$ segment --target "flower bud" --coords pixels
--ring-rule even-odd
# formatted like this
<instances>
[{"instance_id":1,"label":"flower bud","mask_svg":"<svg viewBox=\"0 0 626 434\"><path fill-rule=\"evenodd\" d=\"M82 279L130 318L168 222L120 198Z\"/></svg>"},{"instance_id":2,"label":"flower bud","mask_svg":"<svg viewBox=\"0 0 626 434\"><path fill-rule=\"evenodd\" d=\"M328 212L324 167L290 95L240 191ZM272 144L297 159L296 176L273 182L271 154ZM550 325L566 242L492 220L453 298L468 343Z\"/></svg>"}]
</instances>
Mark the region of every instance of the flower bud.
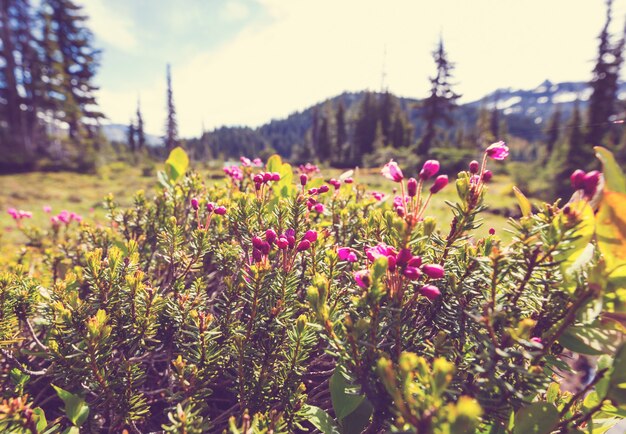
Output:
<instances>
[{"instance_id":1,"label":"flower bud","mask_svg":"<svg viewBox=\"0 0 626 434\"><path fill-rule=\"evenodd\" d=\"M394 256L387 256L388 265L388 269L390 272L394 272L396 270L397 262L396 257Z\"/></svg>"},{"instance_id":2,"label":"flower bud","mask_svg":"<svg viewBox=\"0 0 626 434\"><path fill-rule=\"evenodd\" d=\"M440 168L440 163L436 160L427 160L424 164L419 174L420 179L425 180L432 178L433 176L437 174Z\"/></svg>"},{"instance_id":3,"label":"flower bud","mask_svg":"<svg viewBox=\"0 0 626 434\"><path fill-rule=\"evenodd\" d=\"M436 279L442 278L445 274L445 270L444 269L441 265L435 264L426 264L421 267L421 268L424 273L431 278Z\"/></svg>"},{"instance_id":4,"label":"flower bud","mask_svg":"<svg viewBox=\"0 0 626 434\"><path fill-rule=\"evenodd\" d=\"M263 175L259 174L255 174L253 177L253 181L257 184L261 184L263 181Z\"/></svg>"},{"instance_id":5,"label":"flower bud","mask_svg":"<svg viewBox=\"0 0 626 434\"><path fill-rule=\"evenodd\" d=\"M571 174L570 179L572 187L576 190L584 189L583 188L584 184L585 172L579 169L577 169Z\"/></svg>"},{"instance_id":6,"label":"flower bud","mask_svg":"<svg viewBox=\"0 0 626 434\"><path fill-rule=\"evenodd\" d=\"M421 276L421 272L418 268L409 266L404 269L403 273L405 277L409 278L411 280L416 280L420 278Z\"/></svg>"},{"instance_id":7,"label":"flower bud","mask_svg":"<svg viewBox=\"0 0 626 434\"><path fill-rule=\"evenodd\" d=\"M299 252L307 250L311 247L311 244L309 240L305 239L304 239L298 244L297 249L298 253Z\"/></svg>"},{"instance_id":8,"label":"flower bud","mask_svg":"<svg viewBox=\"0 0 626 434\"><path fill-rule=\"evenodd\" d=\"M396 206L396 211L398 215L398 216L403 217L405 216L406 212L404 207L402 206L398 206L397 208Z\"/></svg>"},{"instance_id":9,"label":"flower bud","mask_svg":"<svg viewBox=\"0 0 626 434\"><path fill-rule=\"evenodd\" d=\"M504 141L500 141L490 145L485 151L488 157L497 160L504 160L509 154L509 149L507 145L506 145Z\"/></svg>"},{"instance_id":10,"label":"flower bud","mask_svg":"<svg viewBox=\"0 0 626 434\"><path fill-rule=\"evenodd\" d=\"M199 200L195 197L191 199L191 206L194 210L198 210L199 206Z\"/></svg>"},{"instance_id":11,"label":"flower bud","mask_svg":"<svg viewBox=\"0 0 626 434\"><path fill-rule=\"evenodd\" d=\"M215 204L211 202L207 202L206 207L207 212L211 213L212 212L214 211L215 205Z\"/></svg>"},{"instance_id":12,"label":"flower bud","mask_svg":"<svg viewBox=\"0 0 626 434\"><path fill-rule=\"evenodd\" d=\"M319 187L319 193L325 193L329 191L329 189L328 185L325 184Z\"/></svg>"},{"instance_id":13,"label":"flower bud","mask_svg":"<svg viewBox=\"0 0 626 434\"><path fill-rule=\"evenodd\" d=\"M352 184L354 182L353 178L349 177L347 178L343 181L347 184Z\"/></svg>"},{"instance_id":14,"label":"flower bud","mask_svg":"<svg viewBox=\"0 0 626 434\"><path fill-rule=\"evenodd\" d=\"M312 243L316 241L318 237L318 233L314 230L308 230L304 235L303 239L307 240Z\"/></svg>"},{"instance_id":15,"label":"flower bud","mask_svg":"<svg viewBox=\"0 0 626 434\"><path fill-rule=\"evenodd\" d=\"M408 265L408 266L413 267L420 267L422 263L422 260L420 256L414 256L409 260Z\"/></svg>"},{"instance_id":16,"label":"flower bud","mask_svg":"<svg viewBox=\"0 0 626 434\"><path fill-rule=\"evenodd\" d=\"M308 194L311 195L317 195L319 191L317 188L312 188L308 190Z\"/></svg>"},{"instance_id":17,"label":"flower bud","mask_svg":"<svg viewBox=\"0 0 626 434\"><path fill-rule=\"evenodd\" d=\"M218 215L225 215L227 212L226 208L223 206L219 206L215 208L214 212Z\"/></svg>"},{"instance_id":18,"label":"flower bud","mask_svg":"<svg viewBox=\"0 0 626 434\"><path fill-rule=\"evenodd\" d=\"M285 250L289 245L289 244L288 240L284 237L281 237L276 240L277 247L282 250Z\"/></svg>"},{"instance_id":19,"label":"flower bud","mask_svg":"<svg viewBox=\"0 0 626 434\"><path fill-rule=\"evenodd\" d=\"M253 261L258 263L262 261L263 254L262 253L259 249L255 248L253 248L252 255Z\"/></svg>"},{"instance_id":20,"label":"flower bud","mask_svg":"<svg viewBox=\"0 0 626 434\"><path fill-rule=\"evenodd\" d=\"M300 183L303 187L304 186L308 183L308 176L305 174L301 174L300 177Z\"/></svg>"},{"instance_id":21,"label":"flower bud","mask_svg":"<svg viewBox=\"0 0 626 434\"><path fill-rule=\"evenodd\" d=\"M433 285L424 285L419 291L419 293L427 298L432 301L441 295L439 288Z\"/></svg>"},{"instance_id":22,"label":"flower bud","mask_svg":"<svg viewBox=\"0 0 626 434\"><path fill-rule=\"evenodd\" d=\"M265 237L267 242L271 244L273 244L277 237L277 233L272 229L267 229L265 233Z\"/></svg>"},{"instance_id":23,"label":"flower bud","mask_svg":"<svg viewBox=\"0 0 626 434\"><path fill-rule=\"evenodd\" d=\"M589 172L584 176L583 183L583 189L585 196L589 198L593 197L595 193L599 183L601 175L599 171L595 170Z\"/></svg>"},{"instance_id":24,"label":"flower bud","mask_svg":"<svg viewBox=\"0 0 626 434\"><path fill-rule=\"evenodd\" d=\"M396 262L398 266L403 266L407 265L410 260L411 260L413 256L410 250L406 248L402 248L399 252L396 257Z\"/></svg>"},{"instance_id":25,"label":"flower bud","mask_svg":"<svg viewBox=\"0 0 626 434\"><path fill-rule=\"evenodd\" d=\"M254 247L258 248L262 245L264 241L259 237L257 236L253 236L255 237L252 237L251 241Z\"/></svg>"},{"instance_id":26,"label":"flower bud","mask_svg":"<svg viewBox=\"0 0 626 434\"><path fill-rule=\"evenodd\" d=\"M469 167L469 172L472 174L477 174L479 170L480 166L478 161L474 160L470 162Z\"/></svg>"},{"instance_id":27,"label":"flower bud","mask_svg":"<svg viewBox=\"0 0 626 434\"><path fill-rule=\"evenodd\" d=\"M263 182L267 183L267 182L271 181L273 176L272 173L266 172L264 172L263 175Z\"/></svg>"},{"instance_id":28,"label":"flower bud","mask_svg":"<svg viewBox=\"0 0 626 434\"><path fill-rule=\"evenodd\" d=\"M417 186L418 184L416 179L414 178L410 178L407 183L407 188L408 196L411 197L415 197L417 193Z\"/></svg>"},{"instance_id":29,"label":"flower bud","mask_svg":"<svg viewBox=\"0 0 626 434\"><path fill-rule=\"evenodd\" d=\"M486 183L490 181L493 177L493 173L489 170L485 170L482 176L482 180Z\"/></svg>"},{"instance_id":30,"label":"flower bud","mask_svg":"<svg viewBox=\"0 0 626 434\"><path fill-rule=\"evenodd\" d=\"M279 181L281 178L280 174L278 172L274 172L270 175L272 175L271 180L274 181Z\"/></svg>"},{"instance_id":31,"label":"flower bud","mask_svg":"<svg viewBox=\"0 0 626 434\"><path fill-rule=\"evenodd\" d=\"M448 183L448 176L446 175L439 175L435 180L433 184L430 188L430 192L433 194L437 193L445 187Z\"/></svg>"},{"instance_id":32,"label":"flower bud","mask_svg":"<svg viewBox=\"0 0 626 434\"><path fill-rule=\"evenodd\" d=\"M362 288L366 288L369 287L370 283L370 278L368 270L361 270L354 273L354 277L356 282L358 286Z\"/></svg>"}]
</instances>

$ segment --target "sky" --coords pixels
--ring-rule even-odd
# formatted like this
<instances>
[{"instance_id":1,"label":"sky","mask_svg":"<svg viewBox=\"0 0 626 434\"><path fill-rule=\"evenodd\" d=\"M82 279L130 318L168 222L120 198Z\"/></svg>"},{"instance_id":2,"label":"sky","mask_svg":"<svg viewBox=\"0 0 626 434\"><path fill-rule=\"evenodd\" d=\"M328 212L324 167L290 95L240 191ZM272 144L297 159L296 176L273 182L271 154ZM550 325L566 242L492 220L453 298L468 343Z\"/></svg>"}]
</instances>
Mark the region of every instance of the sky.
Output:
<instances>
[{"instance_id":1,"label":"sky","mask_svg":"<svg viewBox=\"0 0 626 434\"><path fill-rule=\"evenodd\" d=\"M380 90L383 86L397 95L419 98L426 96L429 89L428 77L434 73L433 51L441 36L450 59L455 65L454 73L455 90L463 95L461 102L476 100L499 88L534 88L547 79L554 81L589 81L597 51L597 38L605 19L604 0L204 0L78 0L90 17L88 24L94 33L96 46L102 49L101 64L97 77L99 104L111 123L128 124L140 99L147 133L163 135L166 101L165 78L166 64L171 63L174 98L181 137L199 136L203 128L208 130L224 125L258 126L346 91ZM626 0L614 0L612 32L621 33L626 15Z\"/></svg>"}]
</instances>

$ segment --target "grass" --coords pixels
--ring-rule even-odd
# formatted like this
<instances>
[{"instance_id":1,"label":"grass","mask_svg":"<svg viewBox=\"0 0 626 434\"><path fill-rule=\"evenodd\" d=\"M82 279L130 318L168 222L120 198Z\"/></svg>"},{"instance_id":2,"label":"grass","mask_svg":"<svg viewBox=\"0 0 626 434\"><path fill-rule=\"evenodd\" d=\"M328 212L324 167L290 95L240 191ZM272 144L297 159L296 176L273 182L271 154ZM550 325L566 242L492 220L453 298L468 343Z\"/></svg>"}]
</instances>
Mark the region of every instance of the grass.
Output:
<instances>
[{"instance_id":1,"label":"grass","mask_svg":"<svg viewBox=\"0 0 626 434\"><path fill-rule=\"evenodd\" d=\"M53 215L65 209L80 214L89 222L105 222L106 212L103 206L103 198L110 193L114 195L116 202L123 206L130 204L134 193L141 189L145 190L148 197L157 189L156 168L145 175L142 168L120 163L114 163L102 168L97 175L93 175L64 172L53 173L39 172L0 176L0 255L4 256L26 239L16 228L15 223L6 211L10 207L32 211L34 217L24 224L45 227L49 225L50 215L43 211L43 206L51 206ZM492 209L517 211L516 201L511 192L513 184L508 176L496 176L490 186L486 199L487 205ZM444 232L448 230L452 214L445 201L457 201L456 191L452 183L435 196L426 214L435 217L438 223L438 230ZM389 194L396 185L380 176L378 170L363 170L355 171L354 177L358 182L368 184L368 190L385 192ZM490 228L494 228L500 237L506 240L510 237L504 230L507 226L506 217L488 212L482 214L483 226L477 230L476 235L485 236ZM213 169L197 168L210 183L221 178L221 171ZM326 177L339 177L340 171L332 169L322 171Z\"/></svg>"}]
</instances>

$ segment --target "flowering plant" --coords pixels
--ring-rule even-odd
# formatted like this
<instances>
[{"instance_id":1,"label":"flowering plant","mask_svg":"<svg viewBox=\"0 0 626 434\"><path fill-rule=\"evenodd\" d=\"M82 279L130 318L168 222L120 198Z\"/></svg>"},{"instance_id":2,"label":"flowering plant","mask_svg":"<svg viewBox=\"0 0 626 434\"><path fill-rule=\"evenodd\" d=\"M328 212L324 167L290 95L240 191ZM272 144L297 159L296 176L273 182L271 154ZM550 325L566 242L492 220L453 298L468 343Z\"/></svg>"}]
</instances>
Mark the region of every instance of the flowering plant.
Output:
<instances>
[{"instance_id":1,"label":"flowering plant","mask_svg":"<svg viewBox=\"0 0 626 434\"><path fill-rule=\"evenodd\" d=\"M454 433L479 432L507 433L602 432L622 418L626 407L626 349L619 345L625 308L626 180L608 151L597 147L605 174L576 174L571 180L579 191L568 204L533 204L517 189L522 218L510 221L511 241L505 244L493 233L485 238L475 238L491 177L487 160L506 158L506 144L490 145L481 163L473 162L456 179L457 203L449 203L452 215L449 226L427 216L430 202L449 182L436 161L426 161L418 178L405 180L400 167L391 161L381 174L400 185L401 194L390 200L380 193L371 194L351 173L330 181L310 166L297 174L276 155L265 163L248 159L226 170L229 181L211 185L189 170L185 153L175 148L159 176L160 189L152 200L137 192L133 206L121 210L112 196L106 199L111 225L97 226L84 221L45 232L0 274L1 428L6 432L182 432L283 433L320 431L325 433L384 432ZM573 394L560 385L568 352L598 356L592 378Z\"/></svg>"}]
</instances>

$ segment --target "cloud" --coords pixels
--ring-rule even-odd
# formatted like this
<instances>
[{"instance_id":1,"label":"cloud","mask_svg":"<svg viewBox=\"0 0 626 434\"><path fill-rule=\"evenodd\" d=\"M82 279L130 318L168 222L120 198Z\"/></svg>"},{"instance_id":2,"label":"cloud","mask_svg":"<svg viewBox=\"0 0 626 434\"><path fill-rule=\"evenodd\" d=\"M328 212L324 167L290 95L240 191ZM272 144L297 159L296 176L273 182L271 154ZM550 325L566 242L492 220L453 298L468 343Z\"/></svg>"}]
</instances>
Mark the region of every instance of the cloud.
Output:
<instances>
[{"instance_id":1,"label":"cloud","mask_svg":"<svg viewBox=\"0 0 626 434\"><path fill-rule=\"evenodd\" d=\"M133 33L134 25L131 19L120 11L108 8L105 4L105 0L82 0L89 17L88 25L99 39L116 48L123 51L132 51L137 48L138 44L135 34Z\"/></svg>"},{"instance_id":2,"label":"cloud","mask_svg":"<svg viewBox=\"0 0 626 434\"><path fill-rule=\"evenodd\" d=\"M429 90L428 77L435 72L431 53L442 33L451 61L458 65L453 76L465 101L475 99L499 87L533 87L547 78L555 81L588 79L597 48L597 35L603 23L604 15L601 1L586 8L572 9L567 0L517 2L512 0L492 0L427 2L411 0L346 0L339 2L335 0L257 0L265 14L265 22L257 20L221 46L198 53L185 62L172 64L174 94L181 134L185 136L198 135L203 123L208 127L224 125L259 125L345 91L381 88L383 54L386 48L386 84L390 91L405 96L424 97ZM165 117L165 79L160 77L140 88L148 131L160 133ZM101 99L103 109L115 120L127 121L126 99L134 107L134 94L130 98L121 92L114 98L112 91ZM568 20L562 20L564 11L568 11Z\"/></svg>"},{"instance_id":3,"label":"cloud","mask_svg":"<svg viewBox=\"0 0 626 434\"><path fill-rule=\"evenodd\" d=\"M221 19L225 21L230 22L241 21L249 17L250 11L248 7L243 3L239 1L235 0L228 0L221 9L219 13Z\"/></svg>"}]
</instances>

